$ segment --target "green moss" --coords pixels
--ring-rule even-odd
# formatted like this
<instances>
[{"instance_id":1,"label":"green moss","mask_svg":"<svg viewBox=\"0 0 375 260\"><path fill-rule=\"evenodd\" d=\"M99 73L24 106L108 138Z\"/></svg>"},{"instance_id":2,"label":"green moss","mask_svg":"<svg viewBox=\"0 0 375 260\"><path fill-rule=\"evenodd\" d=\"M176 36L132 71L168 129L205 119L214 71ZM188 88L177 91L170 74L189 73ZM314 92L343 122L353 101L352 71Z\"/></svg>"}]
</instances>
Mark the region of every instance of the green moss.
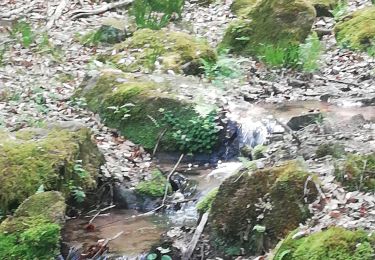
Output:
<instances>
[{"instance_id":1,"label":"green moss","mask_svg":"<svg viewBox=\"0 0 375 260\"><path fill-rule=\"evenodd\" d=\"M140 194L147 196L155 197L162 197L164 196L167 180L161 172L157 170L156 170L152 173L152 177L150 180L146 180L139 183L136 187L136 191ZM171 187L168 181L168 190L171 190Z\"/></svg>"},{"instance_id":2,"label":"green moss","mask_svg":"<svg viewBox=\"0 0 375 260\"><path fill-rule=\"evenodd\" d=\"M339 158L343 156L345 152L344 148L342 145L335 143L326 143L319 145L315 153L317 158L321 158L325 156L330 155L335 158Z\"/></svg>"},{"instance_id":3,"label":"green moss","mask_svg":"<svg viewBox=\"0 0 375 260\"><path fill-rule=\"evenodd\" d=\"M250 9L253 8L258 1L259 0L234 0L231 5L231 11L235 14L239 16L249 13Z\"/></svg>"},{"instance_id":4,"label":"green moss","mask_svg":"<svg viewBox=\"0 0 375 260\"><path fill-rule=\"evenodd\" d=\"M335 174L337 178L342 184L346 188L351 191L359 190L362 191L367 191L371 192L375 191L375 153L367 155L360 155L352 154L348 155L344 162L337 164L335 170Z\"/></svg>"},{"instance_id":5,"label":"green moss","mask_svg":"<svg viewBox=\"0 0 375 260\"><path fill-rule=\"evenodd\" d=\"M363 231L351 231L336 227L332 227L327 230L315 233L306 237L295 239L292 238L295 232L292 232L282 243L275 254L273 260L319 260L323 259L328 260L367 260L374 259L375 249L375 239L374 235L370 235Z\"/></svg>"},{"instance_id":6,"label":"green moss","mask_svg":"<svg viewBox=\"0 0 375 260\"><path fill-rule=\"evenodd\" d=\"M0 259L12 260L15 259L19 260L40 259L54 259L60 253L60 225L65 214L65 206L64 199L60 193L56 192L46 192L33 195L20 205L13 217L8 217L0 226Z\"/></svg>"},{"instance_id":7,"label":"green moss","mask_svg":"<svg viewBox=\"0 0 375 260\"><path fill-rule=\"evenodd\" d=\"M202 214L210 210L213 202L218 192L218 188L214 188L201 199L196 206L197 210Z\"/></svg>"},{"instance_id":8,"label":"green moss","mask_svg":"<svg viewBox=\"0 0 375 260\"><path fill-rule=\"evenodd\" d=\"M36 192L39 186L44 185L46 190L59 190L68 195L69 191L65 184L69 181L73 181L86 190L96 187L96 179L102 158L96 146L92 143L90 131L84 128L77 131L72 131L57 129L48 131L44 130L36 131L21 131L16 134L17 138L10 138L1 140L0 153L0 196L0 206L5 212L21 203L25 199ZM77 160L82 160L84 169L90 174L84 177L79 176L72 170Z\"/></svg>"},{"instance_id":9,"label":"green moss","mask_svg":"<svg viewBox=\"0 0 375 260\"><path fill-rule=\"evenodd\" d=\"M349 47L353 49L362 50L369 50L375 46L375 7L369 7L357 11L352 14L349 18L343 21L336 24L335 29L335 34L338 42L345 46Z\"/></svg>"},{"instance_id":10,"label":"green moss","mask_svg":"<svg viewBox=\"0 0 375 260\"><path fill-rule=\"evenodd\" d=\"M221 247L239 246L244 248L247 254L261 253L262 248L266 250L273 247L281 237L285 236L290 231L296 228L302 222L308 218L310 214L304 199L304 187L309 174L300 167L297 162L290 162L283 166L271 168L251 173L240 173L229 178L221 185L211 208L211 220L212 234L217 240L224 241ZM308 184L311 193L306 200L312 202L316 195L316 191L313 185ZM265 228L264 232L259 232L257 227Z\"/></svg>"},{"instance_id":11,"label":"green moss","mask_svg":"<svg viewBox=\"0 0 375 260\"><path fill-rule=\"evenodd\" d=\"M229 49L233 52L241 54L255 54L260 45L269 45L278 46L292 44L298 44L304 41L310 32L316 16L315 8L310 4L303 0L265 0L259 2L252 8L248 14L240 19L230 24L219 47L225 49Z\"/></svg>"},{"instance_id":12,"label":"green moss","mask_svg":"<svg viewBox=\"0 0 375 260\"><path fill-rule=\"evenodd\" d=\"M122 53L117 54L111 57L110 61L117 65L117 67L126 72L143 71L145 70L150 71L154 70L156 60L161 60L161 65L164 71L172 70L178 73L182 72L181 66L190 63L188 71L183 71L188 74L197 74L202 72L201 68L202 64L201 59L213 61L216 60L216 55L212 48L204 41L196 39L189 35L181 32L155 31L148 29L143 29L135 32L133 36L122 43L116 46L117 51L121 51L125 50L135 58L131 64L121 64L121 61L124 57Z\"/></svg>"}]
</instances>

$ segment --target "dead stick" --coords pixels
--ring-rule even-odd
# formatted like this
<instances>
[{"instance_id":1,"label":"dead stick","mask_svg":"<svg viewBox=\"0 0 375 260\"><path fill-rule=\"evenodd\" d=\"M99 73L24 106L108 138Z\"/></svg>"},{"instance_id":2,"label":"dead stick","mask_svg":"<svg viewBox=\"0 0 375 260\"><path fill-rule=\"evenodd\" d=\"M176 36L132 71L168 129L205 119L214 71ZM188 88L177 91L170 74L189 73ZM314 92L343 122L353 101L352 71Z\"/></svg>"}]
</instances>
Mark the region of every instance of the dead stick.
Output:
<instances>
[{"instance_id":1,"label":"dead stick","mask_svg":"<svg viewBox=\"0 0 375 260\"><path fill-rule=\"evenodd\" d=\"M123 0L125 1L114 2L116 3L107 4L97 9L89 10L91 9L83 9L75 11L71 13L71 17L73 20L79 18L88 16L93 15L101 14L109 10L125 6L129 5L134 1L132 0Z\"/></svg>"},{"instance_id":2,"label":"dead stick","mask_svg":"<svg viewBox=\"0 0 375 260\"><path fill-rule=\"evenodd\" d=\"M167 130L167 128L165 128L159 135L157 141L153 150L153 152L151 156L151 159L154 158L155 155L158 148L160 142Z\"/></svg>"},{"instance_id":3,"label":"dead stick","mask_svg":"<svg viewBox=\"0 0 375 260\"><path fill-rule=\"evenodd\" d=\"M109 206L105 208L101 209L92 217L88 223L88 224L92 224L92 223L97 216L102 212L106 210L110 209L116 206L117 205L112 205L110 206Z\"/></svg>"},{"instance_id":4,"label":"dead stick","mask_svg":"<svg viewBox=\"0 0 375 260\"><path fill-rule=\"evenodd\" d=\"M163 196L162 205L166 204L165 203L165 202L167 195L168 191L168 187L169 181L172 176L180 163L184 156L184 154L181 154L180 158L179 159L172 170L171 171L168 176L167 179L165 187L164 198Z\"/></svg>"},{"instance_id":5,"label":"dead stick","mask_svg":"<svg viewBox=\"0 0 375 260\"><path fill-rule=\"evenodd\" d=\"M208 220L209 213L207 212L205 213L204 213L199 224L196 229L192 239L186 251L183 253L182 260L189 260L191 257L193 253L201 235Z\"/></svg>"}]
</instances>

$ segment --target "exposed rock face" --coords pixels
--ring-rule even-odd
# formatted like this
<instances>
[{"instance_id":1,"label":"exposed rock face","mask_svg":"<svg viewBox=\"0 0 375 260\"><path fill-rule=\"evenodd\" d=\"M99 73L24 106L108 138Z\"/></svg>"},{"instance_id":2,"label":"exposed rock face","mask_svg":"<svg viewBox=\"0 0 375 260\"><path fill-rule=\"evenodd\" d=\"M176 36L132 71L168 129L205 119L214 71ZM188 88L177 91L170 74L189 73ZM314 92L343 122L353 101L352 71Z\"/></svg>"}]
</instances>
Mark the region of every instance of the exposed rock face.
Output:
<instances>
[{"instance_id":1,"label":"exposed rock face","mask_svg":"<svg viewBox=\"0 0 375 260\"><path fill-rule=\"evenodd\" d=\"M117 67L126 72L145 71L151 71L158 69L164 71L171 70L177 73L183 73L191 75L202 73L202 65L201 58L210 61L216 61L216 55L213 49L204 41L193 37L187 34L179 32L170 32L162 30L158 31L154 31L149 29L143 29L135 32L133 36L115 47L118 54L108 57L111 62L115 63Z\"/></svg>"},{"instance_id":2,"label":"exposed rock face","mask_svg":"<svg viewBox=\"0 0 375 260\"><path fill-rule=\"evenodd\" d=\"M211 208L211 220L212 234L223 248L244 248L247 253L260 253L263 247L266 250L273 247L281 237L285 236L290 231L294 229L310 215L304 197L304 186L309 175L299 166L297 162L290 162L283 166L271 168L251 173L244 173L235 175L227 179L221 185ZM315 188L308 186L311 192L307 197L307 201L311 201L315 196Z\"/></svg>"},{"instance_id":3,"label":"exposed rock face","mask_svg":"<svg viewBox=\"0 0 375 260\"><path fill-rule=\"evenodd\" d=\"M2 133L0 149L0 205L3 211L7 212L10 209L15 207L25 199L36 192L39 186L43 185L45 190L57 190L62 191L65 195L69 195L70 191L67 185L69 182L86 190L96 187L96 181L103 158L95 144L91 140L91 133L87 128L63 129L53 125L50 129L26 129L19 131L14 134ZM87 173L81 176L73 169L78 162Z\"/></svg>"},{"instance_id":4,"label":"exposed rock face","mask_svg":"<svg viewBox=\"0 0 375 260\"><path fill-rule=\"evenodd\" d=\"M271 45L282 46L290 44L297 44L304 41L310 32L316 16L315 8L309 3L303 0L295 0L291 1L287 0L263 0L258 2L248 13L239 20L233 22L227 30L220 47L229 49L233 52L243 54L254 54L261 45Z\"/></svg>"},{"instance_id":5,"label":"exposed rock face","mask_svg":"<svg viewBox=\"0 0 375 260\"><path fill-rule=\"evenodd\" d=\"M128 74L113 70L108 70L102 72L98 75L83 83L80 89L76 92L76 96L80 96L86 99L89 109L100 114L109 126L119 129L123 135L136 143L141 145L146 149L152 150L155 146L159 135L165 129L167 129L160 142L159 147L159 151L178 151L180 148L176 139L173 135L177 130L164 124L165 112L171 112L177 120L181 122L188 122L199 115L195 110L196 104L189 99L180 95L176 86L177 77L174 81L158 80L160 78L142 74ZM204 125L195 127L196 130ZM216 137L215 133L212 137Z\"/></svg>"},{"instance_id":6,"label":"exposed rock face","mask_svg":"<svg viewBox=\"0 0 375 260\"><path fill-rule=\"evenodd\" d=\"M369 7L357 11L353 13L350 17L345 18L343 21L336 24L335 29L336 37L339 42L351 48L361 50L367 50L375 46L375 40L374 42L375 34L375 7Z\"/></svg>"},{"instance_id":7,"label":"exposed rock face","mask_svg":"<svg viewBox=\"0 0 375 260\"><path fill-rule=\"evenodd\" d=\"M352 231L337 227L332 227L327 230L315 233L306 237L294 238L293 237L297 232L292 232L282 243L276 250L273 260L318 260L322 259L331 260L369 260L373 259L375 251L375 238L374 234L369 234L363 231Z\"/></svg>"},{"instance_id":8,"label":"exposed rock face","mask_svg":"<svg viewBox=\"0 0 375 260\"><path fill-rule=\"evenodd\" d=\"M35 194L30 197L21 204L13 216L8 218L0 224L0 259L53 259L59 254L60 248L60 228L64 221L65 211L66 206L64 197L58 192L53 191Z\"/></svg>"}]
</instances>

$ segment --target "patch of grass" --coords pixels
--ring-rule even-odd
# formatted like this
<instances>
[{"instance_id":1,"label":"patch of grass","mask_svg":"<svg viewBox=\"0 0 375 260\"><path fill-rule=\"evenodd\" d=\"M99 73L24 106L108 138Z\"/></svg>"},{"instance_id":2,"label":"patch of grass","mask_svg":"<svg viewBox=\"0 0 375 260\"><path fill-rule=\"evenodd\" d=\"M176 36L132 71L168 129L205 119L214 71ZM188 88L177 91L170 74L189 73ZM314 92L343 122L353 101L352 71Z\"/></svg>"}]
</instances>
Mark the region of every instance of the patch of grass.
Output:
<instances>
[{"instance_id":1,"label":"patch of grass","mask_svg":"<svg viewBox=\"0 0 375 260\"><path fill-rule=\"evenodd\" d=\"M306 72L312 72L316 71L319 67L319 61L322 50L322 48L321 43L317 34L315 33L311 33L307 38L305 43L300 45L299 50L299 59L302 65L302 70Z\"/></svg>"},{"instance_id":2,"label":"patch of grass","mask_svg":"<svg viewBox=\"0 0 375 260\"><path fill-rule=\"evenodd\" d=\"M135 18L136 23L138 28L147 28L155 30L158 30L166 26L170 21L174 14L181 18L181 14L184 4L185 0L160 0L156 1L152 0L134 0L132 8L132 12Z\"/></svg>"},{"instance_id":3,"label":"patch of grass","mask_svg":"<svg viewBox=\"0 0 375 260\"><path fill-rule=\"evenodd\" d=\"M332 14L334 17L335 21L340 21L346 14L347 16L348 10L348 1L346 0L339 0L337 4L333 10L332 9Z\"/></svg>"}]
</instances>

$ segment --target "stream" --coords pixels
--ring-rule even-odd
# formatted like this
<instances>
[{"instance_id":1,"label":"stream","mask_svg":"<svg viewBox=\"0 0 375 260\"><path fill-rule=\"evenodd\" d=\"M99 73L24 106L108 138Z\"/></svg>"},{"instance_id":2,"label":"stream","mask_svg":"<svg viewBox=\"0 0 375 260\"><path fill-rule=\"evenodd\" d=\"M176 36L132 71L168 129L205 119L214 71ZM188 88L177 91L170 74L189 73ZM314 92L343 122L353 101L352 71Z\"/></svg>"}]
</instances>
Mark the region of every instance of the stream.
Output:
<instances>
[{"instance_id":1,"label":"stream","mask_svg":"<svg viewBox=\"0 0 375 260\"><path fill-rule=\"evenodd\" d=\"M180 196L191 201L180 204L178 208L174 207L167 208L164 212L145 217L133 217L141 213L134 210L118 209L112 209L106 214L95 219L95 230L91 232L84 230L90 218L80 218L68 220L63 231L63 239L65 244L70 247L81 247L86 248L90 245L94 245L100 239L109 238L122 231L122 235L109 243L110 253L110 260L120 256L125 256L132 260L145 255L151 247L160 244L162 234L176 227L186 227L195 228L200 215L196 212L196 202L211 190L219 186L224 179L236 172L243 166L233 157L232 160L211 164L199 162L184 163L180 165L176 172L187 179L187 185ZM349 120L354 116L360 114L367 120L375 120L375 107L364 107L354 103L347 103L342 106L316 101L301 101L279 104L260 104L254 105L239 103L229 104L230 112L227 116L231 120L241 125L239 129L239 146L248 145L252 147L265 143L270 134L277 133L282 133L286 130L277 122L287 123L290 118L306 113L319 112L327 119L341 122ZM160 160L155 162L165 173L173 168L175 161L171 161L159 156ZM173 196L178 197L175 193Z\"/></svg>"}]
</instances>

